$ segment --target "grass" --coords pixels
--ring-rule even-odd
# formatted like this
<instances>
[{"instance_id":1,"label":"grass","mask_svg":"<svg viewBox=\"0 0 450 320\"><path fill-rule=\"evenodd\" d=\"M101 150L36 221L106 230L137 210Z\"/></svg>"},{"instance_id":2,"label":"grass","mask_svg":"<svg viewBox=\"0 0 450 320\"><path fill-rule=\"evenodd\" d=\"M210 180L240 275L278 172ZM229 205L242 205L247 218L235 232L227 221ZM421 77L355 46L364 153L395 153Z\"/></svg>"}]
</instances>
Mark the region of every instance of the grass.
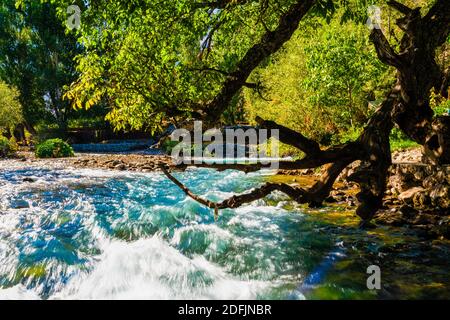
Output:
<instances>
[{"instance_id":1,"label":"grass","mask_svg":"<svg viewBox=\"0 0 450 320\"><path fill-rule=\"evenodd\" d=\"M410 149L415 148L421 146L415 142L411 140L405 139L392 139L391 137L391 150L394 151L398 151Z\"/></svg>"}]
</instances>

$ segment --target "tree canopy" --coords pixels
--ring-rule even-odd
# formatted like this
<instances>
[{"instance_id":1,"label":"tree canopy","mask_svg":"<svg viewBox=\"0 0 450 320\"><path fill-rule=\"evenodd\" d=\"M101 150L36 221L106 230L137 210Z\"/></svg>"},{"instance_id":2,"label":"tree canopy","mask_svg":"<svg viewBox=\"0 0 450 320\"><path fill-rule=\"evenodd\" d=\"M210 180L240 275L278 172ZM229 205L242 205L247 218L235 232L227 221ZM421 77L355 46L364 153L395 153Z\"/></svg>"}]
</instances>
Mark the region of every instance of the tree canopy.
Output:
<instances>
[{"instance_id":1,"label":"tree canopy","mask_svg":"<svg viewBox=\"0 0 450 320\"><path fill-rule=\"evenodd\" d=\"M42 3L35 1L27 1L5 0L0 5L0 79L16 87L20 93L20 101L24 109L24 116L29 129L43 119L53 118L62 127L66 126L67 116L70 111L70 104L62 99L65 88L78 77L75 68L74 57L81 53L81 48L73 34L66 34L66 29L56 14L56 7L48 3Z\"/></svg>"},{"instance_id":2,"label":"tree canopy","mask_svg":"<svg viewBox=\"0 0 450 320\"><path fill-rule=\"evenodd\" d=\"M185 117L196 113L206 105L230 103L237 92L223 92L225 83L239 80L246 87L256 88L259 84L247 83L246 75L254 70L253 62L258 66L283 45L297 28L292 19L300 20L310 10L309 16L321 16L328 19L340 5L338 1L295 1L291 0L275 1L211 1L170 0L154 2L156 1L111 1L93 2L86 5L80 1L82 19L79 31L80 42L86 50L78 59L78 70L82 76L72 86L67 95L77 107L90 107L105 98L112 109L107 118L119 129L130 128L140 129L159 128L164 121L181 115ZM343 7L342 19L356 18L363 22L366 15L367 1L355 0ZM64 10L70 1L55 1L59 5L62 16L67 16ZM241 64L252 50L261 52L253 56L258 58L245 61L246 65ZM265 36L268 43L268 48L258 47L259 43ZM225 100L218 102L218 97Z\"/></svg>"}]
</instances>

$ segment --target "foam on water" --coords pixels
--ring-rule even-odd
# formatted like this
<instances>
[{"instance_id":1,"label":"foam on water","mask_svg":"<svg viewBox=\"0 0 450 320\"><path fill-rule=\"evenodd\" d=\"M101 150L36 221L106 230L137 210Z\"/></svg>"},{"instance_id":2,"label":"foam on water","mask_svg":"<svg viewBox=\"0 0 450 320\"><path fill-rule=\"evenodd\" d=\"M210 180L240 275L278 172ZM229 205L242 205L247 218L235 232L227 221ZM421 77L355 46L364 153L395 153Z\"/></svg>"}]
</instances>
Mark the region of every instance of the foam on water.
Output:
<instances>
[{"instance_id":1,"label":"foam on water","mask_svg":"<svg viewBox=\"0 0 450 320\"><path fill-rule=\"evenodd\" d=\"M271 285L267 282L239 280L228 275L219 267L198 256L191 259L183 255L163 240L157 237L130 243L114 241L105 247L99 259L99 263L92 272L76 276L63 291L55 295L54 299L166 299L256 299L257 293Z\"/></svg>"},{"instance_id":2,"label":"foam on water","mask_svg":"<svg viewBox=\"0 0 450 320\"><path fill-rule=\"evenodd\" d=\"M312 260L320 260L322 253L303 249L311 244L308 233L298 228L304 217L298 212L289 212L280 207L267 206L262 200L235 210L222 210L220 220L215 224L212 212L186 196L164 176L156 173L138 174L96 170L44 170L35 168L10 170L0 170L0 299L36 299L250 299L286 297L308 271ZM245 175L239 172L216 172L202 169L188 171L177 176L197 193L212 200L221 200L264 183L258 174ZM24 178L32 178L32 183L24 182ZM328 237L323 236L324 244L328 243Z\"/></svg>"}]
</instances>

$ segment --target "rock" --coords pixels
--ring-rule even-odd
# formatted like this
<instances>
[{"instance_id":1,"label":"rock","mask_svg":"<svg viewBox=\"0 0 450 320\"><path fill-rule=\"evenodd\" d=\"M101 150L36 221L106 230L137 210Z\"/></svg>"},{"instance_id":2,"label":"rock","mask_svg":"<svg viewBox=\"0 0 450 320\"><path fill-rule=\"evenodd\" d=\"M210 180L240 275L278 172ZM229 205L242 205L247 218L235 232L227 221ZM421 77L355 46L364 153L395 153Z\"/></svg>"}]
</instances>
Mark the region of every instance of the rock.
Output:
<instances>
[{"instance_id":1,"label":"rock","mask_svg":"<svg viewBox=\"0 0 450 320\"><path fill-rule=\"evenodd\" d=\"M398 197L398 199L408 204L413 203L414 196L419 193L424 192L425 192L425 189L421 187L415 187L401 193Z\"/></svg>"},{"instance_id":2,"label":"rock","mask_svg":"<svg viewBox=\"0 0 450 320\"><path fill-rule=\"evenodd\" d=\"M440 184L431 189L430 196L431 203L435 206L443 208L449 208L450 206L450 187L443 184Z\"/></svg>"},{"instance_id":3,"label":"rock","mask_svg":"<svg viewBox=\"0 0 450 320\"><path fill-rule=\"evenodd\" d=\"M408 205L404 205L400 207L399 211L403 217L407 219L411 219L415 217L418 213L418 211L412 207Z\"/></svg>"},{"instance_id":4,"label":"rock","mask_svg":"<svg viewBox=\"0 0 450 320\"><path fill-rule=\"evenodd\" d=\"M397 211L395 212L390 211L388 212L383 211L383 212L378 215L375 219L376 222L379 223L394 226L403 226L406 222L401 213Z\"/></svg>"},{"instance_id":5,"label":"rock","mask_svg":"<svg viewBox=\"0 0 450 320\"><path fill-rule=\"evenodd\" d=\"M425 192L419 192L413 195L413 203L415 208L426 208L430 206L431 204L431 199L429 195Z\"/></svg>"},{"instance_id":6,"label":"rock","mask_svg":"<svg viewBox=\"0 0 450 320\"><path fill-rule=\"evenodd\" d=\"M127 170L128 167L124 164L122 163L119 164L114 167L114 169L118 170L123 171Z\"/></svg>"},{"instance_id":7,"label":"rock","mask_svg":"<svg viewBox=\"0 0 450 320\"><path fill-rule=\"evenodd\" d=\"M390 176L388 185L391 187L391 192L394 194L398 194L406 191L418 185L414 182L414 177L413 175L409 173L398 172L393 175Z\"/></svg>"},{"instance_id":8,"label":"rock","mask_svg":"<svg viewBox=\"0 0 450 320\"><path fill-rule=\"evenodd\" d=\"M123 163L121 162L123 161L118 160L115 160L112 162L112 166L116 167L117 166Z\"/></svg>"},{"instance_id":9,"label":"rock","mask_svg":"<svg viewBox=\"0 0 450 320\"><path fill-rule=\"evenodd\" d=\"M418 214L412 222L415 225L435 225L437 222L437 217L433 215L427 214Z\"/></svg>"}]
</instances>

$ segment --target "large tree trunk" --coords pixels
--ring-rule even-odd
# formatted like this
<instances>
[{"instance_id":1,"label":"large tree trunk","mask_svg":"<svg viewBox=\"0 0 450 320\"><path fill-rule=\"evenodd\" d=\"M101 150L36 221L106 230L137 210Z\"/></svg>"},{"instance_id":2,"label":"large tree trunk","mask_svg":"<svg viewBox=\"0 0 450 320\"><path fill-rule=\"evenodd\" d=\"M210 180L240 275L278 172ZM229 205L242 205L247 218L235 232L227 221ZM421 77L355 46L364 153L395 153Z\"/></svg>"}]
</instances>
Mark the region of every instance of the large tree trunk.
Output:
<instances>
[{"instance_id":1,"label":"large tree trunk","mask_svg":"<svg viewBox=\"0 0 450 320\"><path fill-rule=\"evenodd\" d=\"M393 109L393 120L411 139L424 146L424 152L431 163L438 164L449 163L450 151L448 144L448 122L445 118L433 119L433 111L430 106L430 95L432 88L437 92L446 94L448 86L448 74L436 62L435 57L437 48L444 44L449 35L450 29L450 3L446 0L438 0L424 17L421 16L420 8L412 9L392 0L387 3L405 16L397 21L397 25L405 32L400 44L400 52L395 52L380 29L373 30L371 37L376 47L380 60L398 70L398 83L400 87L400 93L399 98Z\"/></svg>"}]
</instances>

